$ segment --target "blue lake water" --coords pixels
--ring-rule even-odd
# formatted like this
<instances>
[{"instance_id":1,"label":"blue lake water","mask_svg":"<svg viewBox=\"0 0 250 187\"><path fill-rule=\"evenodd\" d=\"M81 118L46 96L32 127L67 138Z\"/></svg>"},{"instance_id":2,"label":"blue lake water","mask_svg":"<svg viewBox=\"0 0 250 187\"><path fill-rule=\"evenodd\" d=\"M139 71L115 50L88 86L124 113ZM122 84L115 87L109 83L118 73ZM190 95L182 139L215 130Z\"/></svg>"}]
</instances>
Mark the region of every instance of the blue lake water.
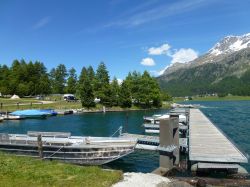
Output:
<instances>
[{"instance_id":1,"label":"blue lake water","mask_svg":"<svg viewBox=\"0 0 250 187\"><path fill-rule=\"evenodd\" d=\"M17 121L6 121L0 124L0 132L17 133L27 133L27 131L50 131L71 132L72 135L97 136L110 136L122 125L127 124L125 128L129 132L143 134L144 130L142 126L143 120L143 116L158 113L166 113L168 110L156 110L152 111L139 111L106 113L107 114L97 113L52 117L43 120L33 119ZM233 140L240 150L242 150L246 155L250 154L250 101L224 101L216 102L211 101L207 102L191 102L200 104L204 107L200 108L229 138ZM145 151L135 151L135 152L123 158L106 165L106 167L125 171L150 172L158 167L158 162L159 156L157 152ZM250 164L244 164L245 168L250 172ZM126 122L128 118L128 123Z\"/></svg>"}]
</instances>

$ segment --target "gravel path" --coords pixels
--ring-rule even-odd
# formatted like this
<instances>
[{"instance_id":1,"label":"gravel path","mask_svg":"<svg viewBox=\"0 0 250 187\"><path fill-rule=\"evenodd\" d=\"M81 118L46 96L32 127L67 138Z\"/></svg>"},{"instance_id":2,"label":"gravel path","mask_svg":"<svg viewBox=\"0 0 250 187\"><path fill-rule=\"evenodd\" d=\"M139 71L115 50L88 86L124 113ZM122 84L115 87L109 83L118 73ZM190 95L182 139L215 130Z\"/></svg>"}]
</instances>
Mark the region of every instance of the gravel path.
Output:
<instances>
[{"instance_id":1,"label":"gravel path","mask_svg":"<svg viewBox=\"0 0 250 187\"><path fill-rule=\"evenodd\" d=\"M131 172L133 173L124 173L124 177L123 181L121 181L112 186L115 187L153 187L162 186L163 184L167 184L171 182L168 178L160 176L155 174L149 173L135 173Z\"/></svg>"}]
</instances>

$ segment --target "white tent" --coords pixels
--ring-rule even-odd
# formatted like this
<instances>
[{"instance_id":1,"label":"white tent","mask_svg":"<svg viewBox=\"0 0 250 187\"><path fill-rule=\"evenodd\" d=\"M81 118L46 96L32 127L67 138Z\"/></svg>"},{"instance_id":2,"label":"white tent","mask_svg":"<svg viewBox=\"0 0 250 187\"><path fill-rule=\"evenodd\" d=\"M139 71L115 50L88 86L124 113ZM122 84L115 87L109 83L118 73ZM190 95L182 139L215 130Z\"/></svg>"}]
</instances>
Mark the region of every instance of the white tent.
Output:
<instances>
[{"instance_id":1,"label":"white tent","mask_svg":"<svg viewBox=\"0 0 250 187\"><path fill-rule=\"evenodd\" d=\"M19 96L14 94L11 98L12 99L20 99L20 97Z\"/></svg>"}]
</instances>

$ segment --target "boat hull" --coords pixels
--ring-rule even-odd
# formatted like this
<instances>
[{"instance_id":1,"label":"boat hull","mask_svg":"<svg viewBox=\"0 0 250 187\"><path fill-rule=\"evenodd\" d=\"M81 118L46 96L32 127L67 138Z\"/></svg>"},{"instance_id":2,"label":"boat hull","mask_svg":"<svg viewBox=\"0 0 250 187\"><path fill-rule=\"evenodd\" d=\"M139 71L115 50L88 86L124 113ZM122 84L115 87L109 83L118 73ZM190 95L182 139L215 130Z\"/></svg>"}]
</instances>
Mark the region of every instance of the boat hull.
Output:
<instances>
[{"instance_id":1,"label":"boat hull","mask_svg":"<svg viewBox=\"0 0 250 187\"><path fill-rule=\"evenodd\" d=\"M128 147L119 147L111 148L113 147L105 148L83 148L77 147L55 146L43 146L42 151L43 149L42 155L43 153L43 159L48 160L54 160L61 161L74 164L85 165L101 165L113 161L133 152L134 150L134 146ZM18 156L24 156L29 157L40 158L38 148L38 146L34 145L28 145L22 144L18 145L5 143L7 144L0 143L0 151L9 153L14 154Z\"/></svg>"}]
</instances>

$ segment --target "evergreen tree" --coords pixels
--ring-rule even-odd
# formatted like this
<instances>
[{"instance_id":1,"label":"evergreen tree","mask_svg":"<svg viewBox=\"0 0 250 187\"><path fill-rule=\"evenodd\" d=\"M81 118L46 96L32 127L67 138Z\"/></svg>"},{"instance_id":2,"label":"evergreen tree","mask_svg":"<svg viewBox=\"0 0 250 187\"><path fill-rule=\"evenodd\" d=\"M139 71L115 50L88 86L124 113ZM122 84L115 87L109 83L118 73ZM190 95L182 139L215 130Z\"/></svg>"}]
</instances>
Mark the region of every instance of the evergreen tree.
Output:
<instances>
[{"instance_id":1,"label":"evergreen tree","mask_svg":"<svg viewBox=\"0 0 250 187\"><path fill-rule=\"evenodd\" d=\"M89 78L87 69L84 67L83 66L79 80L79 93L81 101L83 107L87 107L88 108L93 107L95 106L94 99L93 86L91 84L90 78Z\"/></svg>"},{"instance_id":2,"label":"evergreen tree","mask_svg":"<svg viewBox=\"0 0 250 187\"><path fill-rule=\"evenodd\" d=\"M97 69L96 73L95 86L94 84L95 93L96 97L100 98L101 101L100 102L105 105L110 106L112 105L110 97L111 91L111 90L109 82L109 75L106 67L104 63L102 62L101 62Z\"/></svg>"},{"instance_id":3,"label":"evergreen tree","mask_svg":"<svg viewBox=\"0 0 250 187\"><path fill-rule=\"evenodd\" d=\"M111 83L111 96L110 94L112 105L114 106L118 106L119 102L119 97L120 87L118 81L116 77L115 76Z\"/></svg>"},{"instance_id":4,"label":"evergreen tree","mask_svg":"<svg viewBox=\"0 0 250 187\"><path fill-rule=\"evenodd\" d=\"M88 76L89 78L92 83L94 84L95 78L95 73L92 66L90 66L87 68Z\"/></svg>"},{"instance_id":5,"label":"evergreen tree","mask_svg":"<svg viewBox=\"0 0 250 187\"><path fill-rule=\"evenodd\" d=\"M59 64L56 69L54 67L51 71L50 74L52 86L52 89L53 93L58 94L63 94L64 92L65 85L66 81L67 71L65 65L61 64Z\"/></svg>"},{"instance_id":6,"label":"evergreen tree","mask_svg":"<svg viewBox=\"0 0 250 187\"><path fill-rule=\"evenodd\" d=\"M76 70L73 68L72 67L69 71L69 76L67 80L67 84L66 91L68 93L74 94L76 93L77 79Z\"/></svg>"},{"instance_id":7,"label":"evergreen tree","mask_svg":"<svg viewBox=\"0 0 250 187\"><path fill-rule=\"evenodd\" d=\"M121 85L120 91L119 94L119 106L121 106L123 108L130 108L132 105L131 94L128 83L129 82L123 81Z\"/></svg>"}]
</instances>

